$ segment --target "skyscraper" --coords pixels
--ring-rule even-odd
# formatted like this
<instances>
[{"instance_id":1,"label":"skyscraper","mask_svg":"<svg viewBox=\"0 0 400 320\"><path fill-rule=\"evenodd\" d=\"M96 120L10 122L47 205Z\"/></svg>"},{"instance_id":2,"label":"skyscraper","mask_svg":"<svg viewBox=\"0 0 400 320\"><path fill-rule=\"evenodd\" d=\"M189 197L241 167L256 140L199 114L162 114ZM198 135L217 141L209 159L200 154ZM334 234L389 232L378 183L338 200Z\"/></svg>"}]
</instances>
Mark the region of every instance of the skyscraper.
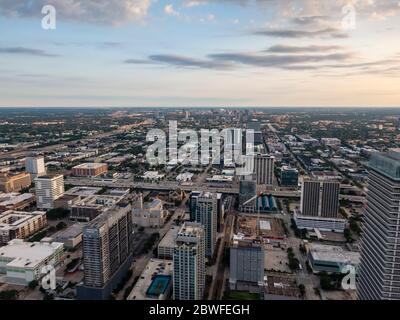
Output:
<instances>
[{"instance_id":1,"label":"skyscraper","mask_svg":"<svg viewBox=\"0 0 400 320\"><path fill-rule=\"evenodd\" d=\"M173 279L173 296L175 300L203 300L205 284L205 239L204 228L200 223L186 222L179 231L175 240L174 254L173 257L174 264Z\"/></svg>"},{"instance_id":2,"label":"skyscraper","mask_svg":"<svg viewBox=\"0 0 400 320\"><path fill-rule=\"evenodd\" d=\"M273 184L274 170L274 163L275 159L273 156L265 155L256 155L254 159L254 164L257 183L257 184L262 185L272 186Z\"/></svg>"},{"instance_id":3,"label":"skyscraper","mask_svg":"<svg viewBox=\"0 0 400 320\"><path fill-rule=\"evenodd\" d=\"M197 199L196 206L195 221L202 224L204 228L205 234L206 256L212 257L215 247L217 235L217 225L218 203L218 197L217 193L203 192Z\"/></svg>"},{"instance_id":4,"label":"skyscraper","mask_svg":"<svg viewBox=\"0 0 400 320\"><path fill-rule=\"evenodd\" d=\"M44 209L54 209L54 201L61 197L64 193L64 179L63 175L56 175L54 176L43 176L35 178L35 188L37 204L37 208Z\"/></svg>"},{"instance_id":5,"label":"skyscraper","mask_svg":"<svg viewBox=\"0 0 400 320\"><path fill-rule=\"evenodd\" d=\"M400 184L400 151L391 151L391 152L380 154L373 154L369 163L369 180L367 196L367 203L364 216L363 227L360 250L361 254L361 262L358 274L358 281L357 290L358 298L364 300L400 300Z\"/></svg>"},{"instance_id":6,"label":"skyscraper","mask_svg":"<svg viewBox=\"0 0 400 320\"><path fill-rule=\"evenodd\" d=\"M295 213L294 217L296 224L299 229L312 229L316 228L326 231L330 231L343 232L345 228L345 220L339 217L339 204L340 182L335 180L321 179L317 179L303 180L302 185L301 200L300 211Z\"/></svg>"},{"instance_id":7,"label":"skyscraper","mask_svg":"<svg viewBox=\"0 0 400 320\"><path fill-rule=\"evenodd\" d=\"M113 290L120 282L131 265L133 245L132 241L133 229L131 209L131 205L126 205L111 209L103 213L90 222L83 230L83 251L84 273L84 285L78 288L78 299L98 299L103 300L109 298Z\"/></svg>"}]
</instances>

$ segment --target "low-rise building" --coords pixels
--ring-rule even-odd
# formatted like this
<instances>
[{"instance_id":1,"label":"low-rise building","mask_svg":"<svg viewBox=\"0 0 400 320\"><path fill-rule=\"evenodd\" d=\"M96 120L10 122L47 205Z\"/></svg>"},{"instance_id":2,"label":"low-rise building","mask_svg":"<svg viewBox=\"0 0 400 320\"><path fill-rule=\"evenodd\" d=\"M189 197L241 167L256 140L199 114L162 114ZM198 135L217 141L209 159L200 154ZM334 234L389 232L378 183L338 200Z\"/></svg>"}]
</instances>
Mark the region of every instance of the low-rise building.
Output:
<instances>
[{"instance_id":1,"label":"low-rise building","mask_svg":"<svg viewBox=\"0 0 400 320\"><path fill-rule=\"evenodd\" d=\"M23 194L15 193L7 193L3 194L0 194L0 213L9 210L21 210L29 206L35 202L35 197L33 194L27 193Z\"/></svg>"},{"instance_id":2,"label":"low-rise building","mask_svg":"<svg viewBox=\"0 0 400 320\"><path fill-rule=\"evenodd\" d=\"M10 241L7 245L0 248L0 273L5 274L5 282L10 284L27 285L34 280L38 280L43 276L47 274L47 269L50 267L55 267L59 264L63 250L63 244L54 242L50 243L26 242L20 239L15 239Z\"/></svg>"},{"instance_id":3,"label":"low-rise building","mask_svg":"<svg viewBox=\"0 0 400 320\"><path fill-rule=\"evenodd\" d=\"M71 210L70 219L78 221L90 221L95 218L102 213L112 208L117 206L124 198L120 196L98 195L93 195L82 199L78 201L71 206Z\"/></svg>"},{"instance_id":4,"label":"low-rise building","mask_svg":"<svg viewBox=\"0 0 400 320\"><path fill-rule=\"evenodd\" d=\"M47 222L46 213L41 211L29 212L22 212L10 210L0 214L0 245L7 244L10 240L17 239L25 239L29 237L46 226Z\"/></svg>"},{"instance_id":5,"label":"low-rise building","mask_svg":"<svg viewBox=\"0 0 400 320\"><path fill-rule=\"evenodd\" d=\"M360 252L348 251L341 247L337 246L326 245L316 244L310 244L308 248L308 259L310 266L314 272L341 273L345 266L350 265L357 268L360 263Z\"/></svg>"},{"instance_id":6,"label":"low-rise building","mask_svg":"<svg viewBox=\"0 0 400 320\"><path fill-rule=\"evenodd\" d=\"M101 163L83 163L72 168L72 173L74 176L87 177L96 177L100 175L104 174L108 172L108 168L107 164Z\"/></svg>"},{"instance_id":7,"label":"low-rise building","mask_svg":"<svg viewBox=\"0 0 400 320\"><path fill-rule=\"evenodd\" d=\"M82 241L83 233L83 228L88 224L86 223L79 223L79 222L72 225L66 229L59 232L52 237L56 242L63 243L65 248L68 249L73 249L79 245Z\"/></svg>"},{"instance_id":8,"label":"low-rise building","mask_svg":"<svg viewBox=\"0 0 400 320\"><path fill-rule=\"evenodd\" d=\"M18 192L22 190L23 189L28 188L31 186L32 180L31 182L31 177L29 173L20 173L15 175L11 175L8 173L2 173L4 174L0 174L0 191L3 192L7 193Z\"/></svg>"}]
</instances>

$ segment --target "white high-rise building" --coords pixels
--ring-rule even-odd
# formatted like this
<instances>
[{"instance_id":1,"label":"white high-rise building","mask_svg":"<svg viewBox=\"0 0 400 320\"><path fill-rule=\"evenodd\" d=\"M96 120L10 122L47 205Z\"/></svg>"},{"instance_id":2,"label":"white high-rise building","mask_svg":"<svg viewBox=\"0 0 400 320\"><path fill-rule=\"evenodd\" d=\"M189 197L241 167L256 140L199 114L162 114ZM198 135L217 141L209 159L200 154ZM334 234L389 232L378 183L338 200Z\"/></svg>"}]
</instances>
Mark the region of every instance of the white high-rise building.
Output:
<instances>
[{"instance_id":1,"label":"white high-rise building","mask_svg":"<svg viewBox=\"0 0 400 320\"><path fill-rule=\"evenodd\" d=\"M271 186L273 185L274 169L274 165L275 159L273 156L265 155L255 155L254 160L254 167L256 176L257 184L260 185L264 185Z\"/></svg>"},{"instance_id":2,"label":"white high-rise building","mask_svg":"<svg viewBox=\"0 0 400 320\"><path fill-rule=\"evenodd\" d=\"M63 175L56 175L54 176L45 176L39 177L35 179L35 188L36 194L37 208L44 209L54 209L54 201L63 196L64 192L64 179Z\"/></svg>"},{"instance_id":3,"label":"white high-rise building","mask_svg":"<svg viewBox=\"0 0 400 320\"><path fill-rule=\"evenodd\" d=\"M380 154L372 154L369 164L369 179L367 197L367 203L364 215L363 224L363 229L360 248L361 257L361 261L358 272L357 294L359 299L364 300L400 300L400 152L390 151L392 152Z\"/></svg>"},{"instance_id":4,"label":"white high-rise building","mask_svg":"<svg viewBox=\"0 0 400 320\"><path fill-rule=\"evenodd\" d=\"M34 178L46 175L46 169L43 155L38 157L27 157L25 161L25 165L26 171L27 173L31 174L32 178Z\"/></svg>"},{"instance_id":5,"label":"white high-rise building","mask_svg":"<svg viewBox=\"0 0 400 320\"><path fill-rule=\"evenodd\" d=\"M205 238L204 229L201 224L192 222L186 222L181 228L176 237L173 258L174 263L173 282L173 296L175 300L200 300L204 298L205 278Z\"/></svg>"},{"instance_id":6,"label":"white high-rise building","mask_svg":"<svg viewBox=\"0 0 400 320\"><path fill-rule=\"evenodd\" d=\"M218 205L218 194L214 193L204 192L197 198L195 216L195 221L202 224L204 226L205 236L206 254L208 257L212 257L215 248L217 236L217 227Z\"/></svg>"}]
</instances>

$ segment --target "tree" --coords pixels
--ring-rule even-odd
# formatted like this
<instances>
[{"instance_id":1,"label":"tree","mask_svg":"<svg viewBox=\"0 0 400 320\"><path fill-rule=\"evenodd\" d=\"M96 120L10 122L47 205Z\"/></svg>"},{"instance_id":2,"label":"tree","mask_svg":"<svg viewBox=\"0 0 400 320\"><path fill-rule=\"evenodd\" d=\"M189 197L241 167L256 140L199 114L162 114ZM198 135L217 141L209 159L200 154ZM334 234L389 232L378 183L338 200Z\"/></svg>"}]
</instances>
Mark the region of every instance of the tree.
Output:
<instances>
[{"instance_id":1,"label":"tree","mask_svg":"<svg viewBox=\"0 0 400 320\"><path fill-rule=\"evenodd\" d=\"M28 287L29 289L33 290L38 286L39 282L36 280L31 280L33 281L29 282Z\"/></svg>"},{"instance_id":2,"label":"tree","mask_svg":"<svg viewBox=\"0 0 400 320\"><path fill-rule=\"evenodd\" d=\"M64 222L59 222L56 226L56 228L58 231L63 229L67 227L67 224Z\"/></svg>"},{"instance_id":3,"label":"tree","mask_svg":"<svg viewBox=\"0 0 400 320\"><path fill-rule=\"evenodd\" d=\"M299 284L299 290L302 297L304 297L305 293L306 293L306 289L304 285L305 284Z\"/></svg>"},{"instance_id":4,"label":"tree","mask_svg":"<svg viewBox=\"0 0 400 320\"><path fill-rule=\"evenodd\" d=\"M318 275L320 275L320 285L323 290L333 290L334 288L334 287L332 283L331 278L326 272L322 272Z\"/></svg>"}]
</instances>

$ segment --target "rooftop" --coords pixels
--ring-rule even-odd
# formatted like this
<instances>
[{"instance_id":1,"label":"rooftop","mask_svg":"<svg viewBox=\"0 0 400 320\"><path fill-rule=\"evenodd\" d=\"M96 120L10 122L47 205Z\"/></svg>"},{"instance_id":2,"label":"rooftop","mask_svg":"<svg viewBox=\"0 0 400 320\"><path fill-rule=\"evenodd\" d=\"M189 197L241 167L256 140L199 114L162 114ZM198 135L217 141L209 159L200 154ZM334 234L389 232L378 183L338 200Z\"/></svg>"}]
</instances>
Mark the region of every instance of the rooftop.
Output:
<instances>
[{"instance_id":1,"label":"rooftop","mask_svg":"<svg viewBox=\"0 0 400 320\"><path fill-rule=\"evenodd\" d=\"M311 249L310 247L310 252L314 260L325 261L330 261L340 263L350 262L351 263L357 265L360 263L360 252L347 251L341 247L337 246L326 245L316 244L312 244Z\"/></svg>"},{"instance_id":2,"label":"rooftop","mask_svg":"<svg viewBox=\"0 0 400 320\"><path fill-rule=\"evenodd\" d=\"M102 163L85 163L78 165L72 168L75 169L96 169L100 168L104 166L106 166L106 164Z\"/></svg>"},{"instance_id":3,"label":"rooftop","mask_svg":"<svg viewBox=\"0 0 400 320\"><path fill-rule=\"evenodd\" d=\"M400 150L396 149L385 153L373 153L368 164L369 167L394 180L400 181Z\"/></svg>"},{"instance_id":4,"label":"rooftop","mask_svg":"<svg viewBox=\"0 0 400 320\"><path fill-rule=\"evenodd\" d=\"M172 261L166 261L158 259L151 259L146 266L141 275L130 294L127 300L134 300L159 299L160 295L166 294L165 293L172 281L173 263Z\"/></svg>"},{"instance_id":5,"label":"rooftop","mask_svg":"<svg viewBox=\"0 0 400 320\"><path fill-rule=\"evenodd\" d=\"M33 268L43 260L47 258L51 255L57 250L63 247L63 243L51 242L53 243L25 242L19 239L15 239L7 243L9 244L0 248L0 257L5 258L9 258L11 261L6 265L12 267L29 267Z\"/></svg>"},{"instance_id":6,"label":"rooftop","mask_svg":"<svg viewBox=\"0 0 400 320\"><path fill-rule=\"evenodd\" d=\"M180 227L176 226L172 226L171 228L165 235L162 239L159 244L159 246L164 247L172 247L174 246L174 242L180 229Z\"/></svg>"}]
</instances>

